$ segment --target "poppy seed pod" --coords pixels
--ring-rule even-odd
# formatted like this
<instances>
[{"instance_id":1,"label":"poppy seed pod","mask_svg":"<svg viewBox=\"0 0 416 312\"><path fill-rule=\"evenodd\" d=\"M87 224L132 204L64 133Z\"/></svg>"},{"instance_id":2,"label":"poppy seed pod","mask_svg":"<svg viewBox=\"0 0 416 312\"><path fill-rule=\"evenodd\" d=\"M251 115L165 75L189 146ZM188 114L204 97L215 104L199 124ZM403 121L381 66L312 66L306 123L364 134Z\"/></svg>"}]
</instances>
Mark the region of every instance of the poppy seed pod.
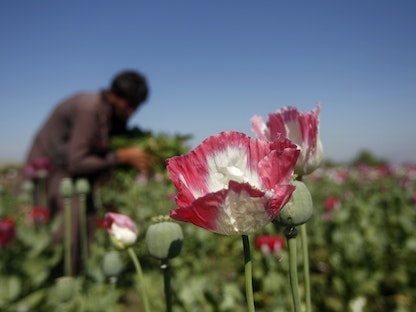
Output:
<instances>
[{"instance_id":1,"label":"poppy seed pod","mask_svg":"<svg viewBox=\"0 0 416 312\"><path fill-rule=\"evenodd\" d=\"M305 223L311 218L313 209L313 204L311 195L307 187L303 182L299 181L293 181L296 188L292 195L290 200L283 208L278 214L273 221L273 223L285 226L297 226Z\"/></svg>"},{"instance_id":2,"label":"poppy seed pod","mask_svg":"<svg viewBox=\"0 0 416 312\"><path fill-rule=\"evenodd\" d=\"M34 183L32 181L28 180L26 180L22 185L22 191L26 193L30 193L33 192L34 188Z\"/></svg>"},{"instance_id":3,"label":"poppy seed pod","mask_svg":"<svg viewBox=\"0 0 416 312\"><path fill-rule=\"evenodd\" d=\"M63 178L60 183L60 187L59 192L60 190L60 195L67 198L72 196L73 192L73 188L72 179L70 178Z\"/></svg>"},{"instance_id":4,"label":"poppy seed pod","mask_svg":"<svg viewBox=\"0 0 416 312\"><path fill-rule=\"evenodd\" d=\"M90 186L88 180L84 178L80 178L79 180L78 178L75 184L75 189L76 193L81 194L86 194L90 192Z\"/></svg>"},{"instance_id":5,"label":"poppy seed pod","mask_svg":"<svg viewBox=\"0 0 416 312\"><path fill-rule=\"evenodd\" d=\"M58 278L57 278L55 282L55 289L56 299L61 303L65 303L70 301L76 296L77 290L77 283L76 279L70 276L63 276Z\"/></svg>"},{"instance_id":6,"label":"poppy seed pod","mask_svg":"<svg viewBox=\"0 0 416 312\"><path fill-rule=\"evenodd\" d=\"M166 221L156 223L149 226L146 235L145 239L147 247L149 254L155 258L162 260L173 258L179 255L183 244L183 233L180 225L174 222Z\"/></svg>"},{"instance_id":7,"label":"poppy seed pod","mask_svg":"<svg viewBox=\"0 0 416 312\"><path fill-rule=\"evenodd\" d=\"M123 262L119 253L120 252L114 251L110 251L105 254L103 259L102 266L103 273L108 277L114 277L119 275L123 268Z\"/></svg>"}]
</instances>

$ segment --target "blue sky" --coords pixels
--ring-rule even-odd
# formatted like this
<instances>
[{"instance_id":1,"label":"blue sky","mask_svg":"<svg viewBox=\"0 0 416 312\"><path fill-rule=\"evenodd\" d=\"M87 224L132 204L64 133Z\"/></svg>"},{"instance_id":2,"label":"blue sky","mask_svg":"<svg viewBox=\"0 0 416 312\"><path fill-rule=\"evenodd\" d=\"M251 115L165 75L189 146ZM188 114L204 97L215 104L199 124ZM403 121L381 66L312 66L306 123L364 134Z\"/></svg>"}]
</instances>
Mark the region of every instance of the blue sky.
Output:
<instances>
[{"instance_id":1,"label":"blue sky","mask_svg":"<svg viewBox=\"0 0 416 312\"><path fill-rule=\"evenodd\" d=\"M107 86L115 73L126 68L138 69L147 76L151 89L150 101L131 118L131 124L158 132L193 134L193 147L205 138L224 130L241 131L253 136L250 119L255 113L267 118L267 114L289 104L308 111L321 102L321 135L326 157L338 161L351 160L361 149L367 149L379 156L395 162L416 161L416 2L411 0L285 1L249 1L241 0L218 1L138 1L27 1L1 1L0 8L0 121L0 161L22 160L35 132L57 102L77 91L93 91Z\"/></svg>"}]
</instances>

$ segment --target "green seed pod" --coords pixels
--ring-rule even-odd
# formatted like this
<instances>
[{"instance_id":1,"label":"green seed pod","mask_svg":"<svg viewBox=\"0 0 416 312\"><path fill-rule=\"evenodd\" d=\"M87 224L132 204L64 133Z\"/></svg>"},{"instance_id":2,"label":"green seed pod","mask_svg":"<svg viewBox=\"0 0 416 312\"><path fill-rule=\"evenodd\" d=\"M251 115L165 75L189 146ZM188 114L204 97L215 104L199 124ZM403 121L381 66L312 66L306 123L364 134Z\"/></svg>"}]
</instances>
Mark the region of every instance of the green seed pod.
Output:
<instances>
[{"instance_id":1,"label":"green seed pod","mask_svg":"<svg viewBox=\"0 0 416 312\"><path fill-rule=\"evenodd\" d=\"M22 187L22 191L26 193L30 193L33 192L34 188L34 183L32 181L28 180L26 180L25 182L24 180Z\"/></svg>"},{"instance_id":2,"label":"green seed pod","mask_svg":"<svg viewBox=\"0 0 416 312\"><path fill-rule=\"evenodd\" d=\"M84 178L79 178L81 179L77 179L75 185L75 192L79 194L86 194L90 192L90 186L88 180Z\"/></svg>"},{"instance_id":3,"label":"green seed pod","mask_svg":"<svg viewBox=\"0 0 416 312\"><path fill-rule=\"evenodd\" d=\"M28 204L32 202L33 198L34 185L33 181L29 180L25 180L21 186L21 191L18 196L18 199L20 203Z\"/></svg>"},{"instance_id":4,"label":"green seed pod","mask_svg":"<svg viewBox=\"0 0 416 312\"><path fill-rule=\"evenodd\" d=\"M161 222L150 225L146 233L145 239L148 251L150 255L156 258L161 260L173 258L179 255L183 244L183 233L180 225L174 222L166 221Z\"/></svg>"},{"instance_id":5,"label":"green seed pod","mask_svg":"<svg viewBox=\"0 0 416 312\"><path fill-rule=\"evenodd\" d=\"M73 193L73 188L72 179L70 178L63 178L60 183L60 195L64 197L71 197Z\"/></svg>"},{"instance_id":6,"label":"green seed pod","mask_svg":"<svg viewBox=\"0 0 416 312\"><path fill-rule=\"evenodd\" d=\"M289 202L288 202L274 219L273 223L285 226L297 226L305 223L311 218L313 209L313 203L311 195L307 187L303 182L299 181L294 181L294 184L296 187Z\"/></svg>"},{"instance_id":7,"label":"green seed pod","mask_svg":"<svg viewBox=\"0 0 416 312\"><path fill-rule=\"evenodd\" d=\"M121 257L118 251L110 251L105 254L103 260L102 265L102 269L104 273L107 277L113 277L118 276L121 272L123 268L124 265Z\"/></svg>"},{"instance_id":8,"label":"green seed pod","mask_svg":"<svg viewBox=\"0 0 416 312\"><path fill-rule=\"evenodd\" d=\"M75 297L77 290L77 283L75 278L68 276L64 276L56 279L55 284L55 289L56 299L61 303L68 302Z\"/></svg>"}]
</instances>

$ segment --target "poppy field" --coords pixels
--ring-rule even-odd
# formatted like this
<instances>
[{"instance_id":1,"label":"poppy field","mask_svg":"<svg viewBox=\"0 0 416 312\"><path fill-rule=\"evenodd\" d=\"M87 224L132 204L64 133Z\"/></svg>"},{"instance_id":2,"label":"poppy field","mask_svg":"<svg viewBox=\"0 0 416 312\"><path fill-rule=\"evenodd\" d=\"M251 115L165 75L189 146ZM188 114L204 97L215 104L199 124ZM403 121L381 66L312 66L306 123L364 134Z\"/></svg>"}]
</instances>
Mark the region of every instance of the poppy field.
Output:
<instances>
[{"instance_id":1,"label":"poppy field","mask_svg":"<svg viewBox=\"0 0 416 312\"><path fill-rule=\"evenodd\" d=\"M123 167L113 170L97 181L94 189L78 180L65 179L61 194L65 199L76 193L82 206L85 193L92 192L96 213L90 216L94 230L87 238L86 232L81 233L81 254L78 274L71 275L67 269L70 259L70 240L53 243L51 234L60 226L63 216L52 217L45 206L31 204L34 186L19 180L20 166L2 166L0 174L0 311L176 311L228 312L259 311L269 312L290 311L369 311L415 311L416 283L416 194L416 164L392 165L367 153L362 153L348 163L338 164L323 160L317 129L310 138L305 131L304 142L291 143L290 131L282 130L278 136L264 130L261 118L257 117L253 120L260 141L239 133L227 132L211 137L190 153L187 143L190 136L158 134L136 130L128 137L113 139L113 148L136 145L152 153L159 161L148 176ZM309 114L298 113L294 109L281 110L282 115L298 116L300 125L318 124L318 107ZM283 127L285 120L277 116L269 116ZM42 182L37 190L42 198ZM42 179L48 176L42 170Z\"/></svg>"},{"instance_id":2,"label":"poppy field","mask_svg":"<svg viewBox=\"0 0 416 312\"><path fill-rule=\"evenodd\" d=\"M416 219L416 166L410 165L392 166L388 165L347 164L341 165L323 166L305 179L314 203L313 216L307 224L310 259L310 274L312 294L313 311L413 311L416 285L416 237L414 226ZM6 311L50 311L59 306L61 310L108 311L136 311L141 302L134 267L127 254L114 247L109 240L107 232L99 226L107 207L116 207L119 212L130 216L137 223L138 237L134 249L140 261L152 311L164 311L163 278L160 261L150 256L145 245L146 231L157 216L166 216L170 209L175 209L174 195L176 191L165 171L148 178L138 176L127 170L115 171L109 181L96 191L101 201L97 216L97 229L89 250L88 271L74 278L74 289L64 296L58 292L68 292L56 270L63 258L63 247L51 245L49 232L56 224L42 207L29 207L23 198L18 198L11 192L16 182L16 168L11 166L2 168L1 185L0 308ZM183 232L183 246L180 254L171 261L172 279L171 277L173 311L246 311L242 265L242 249L239 237L212 233L188 223L179 222ZM252 244L254 297L257 311L291 311L292 307L288 274L288 253L283 229L271 223L249 237ZM299 274L300 293L303 297L303 276ZM297 265L302 268L302 257Z\"/></svg>"}]
</instances>

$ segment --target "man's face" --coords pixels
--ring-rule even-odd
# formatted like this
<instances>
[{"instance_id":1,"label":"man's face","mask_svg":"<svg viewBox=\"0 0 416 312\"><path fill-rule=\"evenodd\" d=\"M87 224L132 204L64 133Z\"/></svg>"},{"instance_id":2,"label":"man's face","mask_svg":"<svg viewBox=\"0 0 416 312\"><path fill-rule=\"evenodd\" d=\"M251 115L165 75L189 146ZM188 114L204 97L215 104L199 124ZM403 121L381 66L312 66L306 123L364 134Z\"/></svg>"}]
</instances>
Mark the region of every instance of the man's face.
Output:
<instances>
[{"instance_id":1,"label":"man's face","mask_svg":"<svg viewBox=\"0 0 416 312\"><path fill-rule=\"evenodd\" d=\"M128 119L135 111L137 107L133 107L130 103L123 98L119 97L116 95L110 92L108 95L108 100L110 104L114 107L114 111L117 117L123 120L128 120Z\"/></svg>"}]
</instances>

